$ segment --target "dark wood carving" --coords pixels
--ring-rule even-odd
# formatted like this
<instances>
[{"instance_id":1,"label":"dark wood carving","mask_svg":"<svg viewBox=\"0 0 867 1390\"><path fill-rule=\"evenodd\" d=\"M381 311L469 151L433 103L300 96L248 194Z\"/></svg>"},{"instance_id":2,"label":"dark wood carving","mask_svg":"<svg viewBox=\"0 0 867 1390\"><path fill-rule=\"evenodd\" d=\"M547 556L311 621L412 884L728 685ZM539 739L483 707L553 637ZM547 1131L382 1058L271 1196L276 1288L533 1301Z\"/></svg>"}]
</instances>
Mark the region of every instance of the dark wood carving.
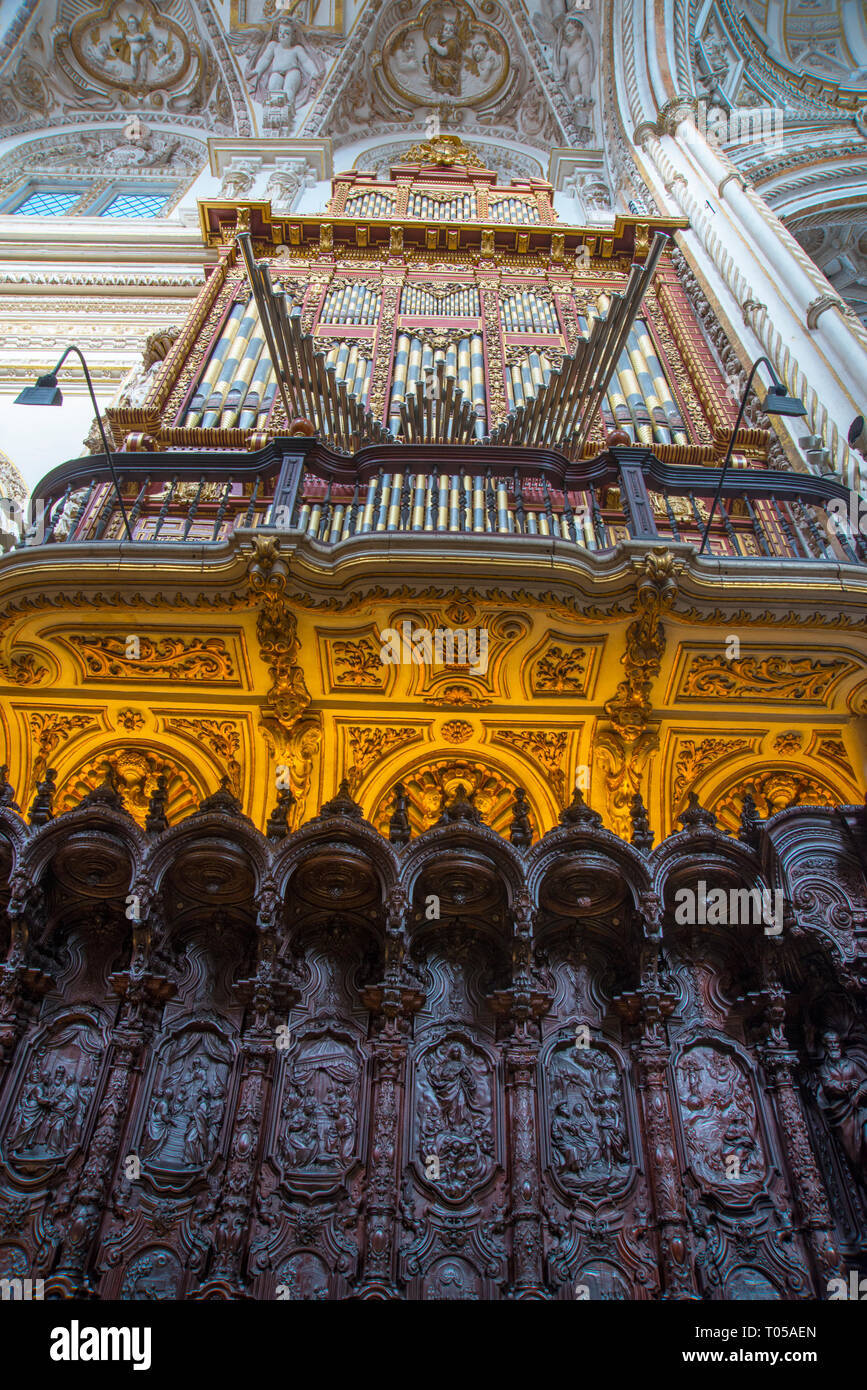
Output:
<instances>
[{"instance_id":1,"label":"dark wood carving","mask_svg":"<svg viewBox=\"0 0 867 1390\"><path fill-rule=\"evenodd\" d=\"M729 838L704 817L656 849L617 840L590 814L576 814L533 845L496 836L467 802L455 802L423 836L383 839L361 817L347 790L297 832L268 839L219 797L180 825L144 833L109 799L28 826L12 805L0 805L7 951L0 978L0 1277L43 1279L49 1297L164 1299L776 1299L825 1298L829 1279L867 1267L867 959L867 880L844 830L865 813L793 808L754 826L749 843ZM779 940L750 925L691 927L676 922L674 892L702 878L709 887L783 886L787 913Z\"/></svg>"}]
</instances>

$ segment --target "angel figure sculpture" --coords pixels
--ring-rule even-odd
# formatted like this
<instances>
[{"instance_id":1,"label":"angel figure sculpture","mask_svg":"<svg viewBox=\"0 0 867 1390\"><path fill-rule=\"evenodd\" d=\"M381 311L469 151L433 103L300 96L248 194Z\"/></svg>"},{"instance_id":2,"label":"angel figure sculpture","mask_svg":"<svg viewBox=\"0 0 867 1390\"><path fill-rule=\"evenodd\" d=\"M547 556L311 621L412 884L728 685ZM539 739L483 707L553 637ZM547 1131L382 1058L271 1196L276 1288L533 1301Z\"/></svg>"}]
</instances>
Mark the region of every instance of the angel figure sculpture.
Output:
<instances>
[{"instance_id":1,"label":"angel figure sculpture","mask_svg":"<svg viewBox=\"0 0 867 1390\"><path fill-rule=\"evenodd\" d=\"M593 52L591 43L584 26L580 20L570 16L565 19L559 33L555 52L556 72L571 97L578 105L589 105L593 77Z\"/></svg>"},{"instance_id":2,"label":"angel figure sculpture","mask_svg":"<svg viewBox=\"0 0 867 1390\"><path fill-rule=\"evenodd\" d=\"M300 32L296 22L289 17L278 20L272 32L272 36L253 59L247 70L248 79L253 80L256 98L264 101L277 96L285 96L290 113L294 115L296 102L303 87L318 76L318 67L300 40Z\"/></svg>"}]
</instances>

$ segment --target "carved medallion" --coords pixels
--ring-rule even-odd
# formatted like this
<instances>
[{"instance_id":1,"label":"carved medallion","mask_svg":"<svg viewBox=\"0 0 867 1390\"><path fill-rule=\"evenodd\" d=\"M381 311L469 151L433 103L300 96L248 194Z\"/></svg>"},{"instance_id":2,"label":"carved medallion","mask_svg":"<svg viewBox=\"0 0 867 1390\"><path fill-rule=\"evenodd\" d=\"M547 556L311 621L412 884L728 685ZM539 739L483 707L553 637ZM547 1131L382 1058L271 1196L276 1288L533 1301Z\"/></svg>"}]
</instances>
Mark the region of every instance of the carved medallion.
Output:
<instances>
[{"instance_id":1,"label":"carved medallion","mask_svg":"<svg viewBox=\"0 0 867 1390\"><path fill-rule=\"evenodd\" d=\"M168 1249L154 1247L135 1256L128 1264L124 1275L119 1299L126 1301L150 1300L172 1300L178 1298L182 1279L182 1270L178 1258Z\"/></svg>"},{"instance_id":2,"label":"carved medallion","mask_svg":"<svg viewBox=\"0 0 867 1390\"><path fill-rule=\"evenodd\" d=\"M76 64L96 83L140 95L172 88L183 82L190 67L192 52L183 30L147 0L116 0L82 16L70 29L69 42Z\"/></svg>"},{"instance_id":3,"label":"carved medallion","mask_svg":"<svg viewBox=\"0 0 867 1390\"><path fill-rule=\"evenodd\" d=\"M381 67L378 71L388 88L413 106L473 106L486 101L498 92L508 77L510 64L506 45L499 32L478 19L470 5L461 0L429 0L415 19L395 27L383 45Z\"/></svg>"}]
</instances>

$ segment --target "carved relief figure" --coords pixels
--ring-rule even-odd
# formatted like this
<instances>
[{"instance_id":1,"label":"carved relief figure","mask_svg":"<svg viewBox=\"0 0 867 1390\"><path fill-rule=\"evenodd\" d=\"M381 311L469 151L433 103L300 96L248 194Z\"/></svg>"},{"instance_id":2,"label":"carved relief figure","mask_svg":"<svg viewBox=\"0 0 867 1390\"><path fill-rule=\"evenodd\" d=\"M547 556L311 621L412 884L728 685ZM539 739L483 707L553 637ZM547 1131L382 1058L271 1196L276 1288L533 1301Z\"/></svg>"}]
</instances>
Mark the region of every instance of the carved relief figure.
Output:
<instances>
[{"instance_id":1,"label":"carved relief figure","mask_svg":"<svg viewBox=\"0 0 867 1390\"><path fill-rule=\"evenodd\" d=\"M379 73L402 98L418 105L444 105L466 106L486 99L502 85L509 72L509 60L505 42L497 30L479 21L470 6L460 0L444 3L430 0L416 20L397 26L386 38L382 52L382 66Z\"/></svg>"},{"instance_id":2,"label":"carved relief figure","mask_svg":"<svg viewBox=\"0 0 867 1390\"><path fill-rule=\"evenodd\" d=\"M493 1113L489 1081L485 1061L457 1039L447 1039L428 1052L419 1069L416 1121L417 1129L417 1152L423 1170L431 1156L437 1157L439 1176L430 1179L437 1188L452 1200L462 1200L487 1174L493 1149L492 1121Z\"/></svg>"},{"instance_id":3,"label":"carved relief figure","mask_svg":"<svg viewBox=\"0 0 867 1390\"><path fill-rule=\"evenodd\" d=\"M133 1301L144 1300L152 1301L176 1299L178 1295L181 1279L181 1269L177 1257L169 1250L157 1248L145 1251L130 1262L125 1272L120 1295L120 1299Z\"/></svg>"},{"instance_id":4,"label":"carved relief figure","mask_svg":"<svg viewBox=\"0 0 867 1390\"><path fill-rule=\"evenodd\" d=\"M730 1055L708 1045L688 1049L677 1065L677 1086L688 1152L695 1174L703 1184L729 1192L747 1191L760 1185L767 1168L751 1088L739 1062Z\"/></svg>"},{"instance_id":5,"label":"carved relief figure","mask_svg":"<svg viewBox=\"0 0 867 1390\"><path fill-rule=\"evenodd\" d=\"M436 1263L429 1272L425 1280L424 1293L425 1300L448 1301L477 1301L479 1297L477 1275L464 1262L450 1258Z\"/></svg>"},{"instance_id":6,"label":"carved relief figure","mask_svg":"<svg viewBox=\"0 0 867 1390\"><path fill-rule=\"evenodd\" d=\"M260 101L267 102L276 97L286 96L290 115L294 114L299 96L319 74L318 66L303 44L299 27L295 21L287 17L277 21L268 33L265 41L248 66L246 77L254 84L255 94Z\"/></svg>"},{"instance_id":7,"label":"carved relief figure","mask_svg":"<svg viewBox=\"0 0 867 1390\"><path fill-rule=\"evenodd\" d=\"M137 3L133 0L120 0L111 9L107 17L102 12L86 14L73 25L69 38L74 57L87 74L98 81L143 92L174 87L188 72L192 55L187 39L179 26L163 16L149 3Z\"/></svg>"},{"instance_id":8,"label":"carved relief figure","mask_svg":"<svg viewBox=\"0 0 867 1390\"><path fill-rule=\"evenodd\" d=\"M174 1056L163 1065L161 1078L154 1086L141 1146L142 1156L159 1167L180 1168L200 1168L208 1164L216 1151L225 1112L227 1063L204 1047L197 1053L188 1041L183 1047L174 1049Z\"/></svg>"},{"instance_id":9,"label":"carved relief figure","mask_svg":"<svg viewBox=\"0 0 867 1390\"><path fill-rule=\"evenodd\" d=\"M7 1145L11 1154L26 1160L55 1158L68 1153L80 1139L94 1088L99 1066L95 1040L88 1047L86 1033L78 1029L78 1035L64 1044L41 1048L35 1055L22 1083L17 1104L12 1112L7 1133Z\"/></svg>"},{"instance_id":10,"label":"carved relief figure","mask_svg":"<svg viewBox=\"0 0 867 1390\"><path fill-rule=\"evenodd\" d=\"M820 1084L818 1097L831 1125L839 1135L841 1144L861 1182L867 1185L867 1068L852 1056L844 1057L838 1034L830 1031L823 1036L825 1055L817 1076Z\"/></svg>"},{"instance_id":11,"label":"carved relief figure","mask_svg":"<svg viewBox=\"0 0 867 1390\"><path fill-rule=\"evenodd\" d=\"M550 1135L558 1178L568 1189L593 1195L610 1189L612 1183L627 1177L630 1170L629 1144L623 1106L622 1084L613 1060L605 1053L594 1049L578 1049L570 1047L557 1052L551 1062L552 1113Z\"/></svg>"},{"instance_id":12,"label":"carved relief figure","mask_svg":"<svg viewBox=\"0 0 867 1390\"><path fill-rule=\"evenodd\" d=\"M308 1169L341 1172L351 1163L354 1156L358 1115L359 1066L350 1046L327 1034L320 1038L305 1041L287 1068L278 1137L279 1150L288 1167L294 1170Z\"/></svg>"},{"instance_id":13,"label":"carved relief figure","mask_svg":"<svg viewBox=\"0 0 867 1390\"><path fill-rule=\"evenodd\" d=\"M459 30L456 15L445 11L440 18L438 26L433 25L426 32L428 50L423 59L424 70L428 75L431 86L435 92L459 96L461 87L461 67L464 47L467 37L465 21Z\"/></svg>"},{"instance_id":14,"label":"carved relief figure","mask_svg":"<svg viewBox=\"0 0 867 1390\"><path fill-rule=\"evenodd\" d=\"M299 1253L290 1257L281 1267L277 1274L276 1285L279 1291L278 1297L287 1301L326 1301L329 1296L328 1272L324 1263L318 1256L308 1253Z\"/></svg>"},{"instance_id":15,"label":"carved relief figure","mask_svg":"<svg viewBox=\"0 0 867 1390\"><path fill-rule=\"evenodd\" d=\"M560 29L555 54L557 74L571 98L581 105L589 104L590 94L593 78L593 51L591 42L581 21L573 17L568 17Z\"/></svg>"}]
</instances>

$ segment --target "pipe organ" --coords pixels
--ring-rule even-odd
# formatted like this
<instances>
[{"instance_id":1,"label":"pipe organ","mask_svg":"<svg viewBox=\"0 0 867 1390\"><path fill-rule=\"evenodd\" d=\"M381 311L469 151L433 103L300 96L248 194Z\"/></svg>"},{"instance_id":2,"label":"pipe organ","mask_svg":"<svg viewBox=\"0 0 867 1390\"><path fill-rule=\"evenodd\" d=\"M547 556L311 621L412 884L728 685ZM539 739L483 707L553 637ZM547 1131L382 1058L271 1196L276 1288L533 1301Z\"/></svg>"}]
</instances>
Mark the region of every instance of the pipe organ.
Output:
<instances>
[{"instance_id":1,"label":"pipe organ","mask_svg":"<svg viewBox=\"0 0 867 1390\"><path fill-rule=\"evenodd\" d=\"M330 447L349 451L372 441L496 444L545 442L572 457L598 454L609 438L653 447L664 461L694 464L718 461L734 408L677 275L670 249L651 254L652 233L678 224L619 217L610 231L565 227L555 219L552 188L540 180L514 181L507 190L453 137L411 151L385 181L363 173L339 174L325 216L275 216L267 204L201 204L203 232L220 255L181 341L169 355L145 406L111 411L120 448L258 447L304 420ZM635 299L616 313L628 317L602 353L586 347L629 293ZM768 436L754 429L735 459L763 458ZM575 356L585 352L589 370L606 374L580 391ZM260 285L280 328L264 324L254 285ZM636 289L629 266L647 267L650 258L658 269ZM447 163L429 153L447 145ZM561 393L576 391L574 411Z\"/></svg>"}]
</instances>

